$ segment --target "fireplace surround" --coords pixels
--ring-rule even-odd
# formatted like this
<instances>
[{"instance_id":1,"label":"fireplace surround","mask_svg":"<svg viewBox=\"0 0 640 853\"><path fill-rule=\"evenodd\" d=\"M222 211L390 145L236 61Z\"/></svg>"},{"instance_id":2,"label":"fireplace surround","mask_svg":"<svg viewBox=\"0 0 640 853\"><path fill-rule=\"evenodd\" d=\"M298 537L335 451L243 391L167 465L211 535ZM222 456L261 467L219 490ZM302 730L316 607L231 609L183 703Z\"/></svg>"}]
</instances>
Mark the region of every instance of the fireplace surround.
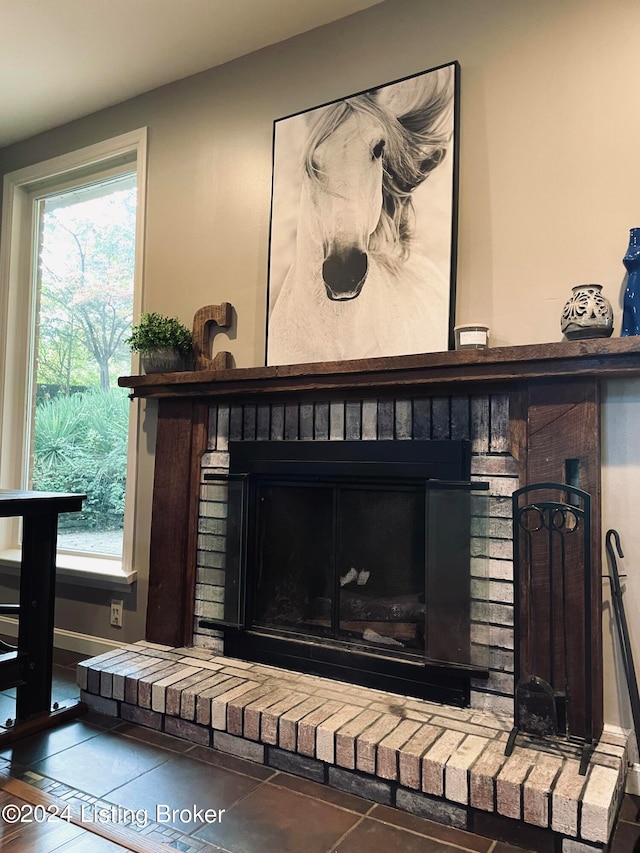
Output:
<instances>
[{"instance_id":1,"label":"fireplace surround","mask_svg":"<svg viewBox=\"0 0 640 853\"><path fill-rule=\"evenodd\" d=\"M237 647L248 637L211 626L217 619L237 625L237 618L224 619L229 590L237 589L228 577L228 529L238 526L230 513L224 483L229 474L231 451L246 446L245 457L259 447L281 448L278 456L323 455L334 461L330 469L335 475L335 459L345 460L353 455L353 446L387 472L392 448L402 448L405 459L425 454L420 448L429 447L432 456L443 456L445 473L469 471L472 483L488 484L490 488L474 494L473 558L462 566L470 592L469 637L474 654L473 667L467 653L466 668L439 668L425 658L420 661L421 674L413 661L410 680L386 666L389 656L361 657L356 669L382 679L386 689L408 694L425 693L456 705L473 704L506 710L512 701L513 679L513 595L509 496L518 484L516 463L508 452L508 398L503 395L462 395L435 397L316 401L312 404L271 400L256 406L251 402L210 405L207 414L208 431L207 450L200 458L200 489L193 643L231 654L256 654ZM412 463L414 485L433 471L433 461L423 461L421 468ZM312 665L308 660L280 660L280 664L319 672L316 654ZM339 669L343 659L335 656L331 663L334 677L363 680ZM237 479L228 482L227 490L240 490ZM262 631L259 646L266 642ZM464 447L463 454L452 450Z\"/></svg>"}]
</instances>

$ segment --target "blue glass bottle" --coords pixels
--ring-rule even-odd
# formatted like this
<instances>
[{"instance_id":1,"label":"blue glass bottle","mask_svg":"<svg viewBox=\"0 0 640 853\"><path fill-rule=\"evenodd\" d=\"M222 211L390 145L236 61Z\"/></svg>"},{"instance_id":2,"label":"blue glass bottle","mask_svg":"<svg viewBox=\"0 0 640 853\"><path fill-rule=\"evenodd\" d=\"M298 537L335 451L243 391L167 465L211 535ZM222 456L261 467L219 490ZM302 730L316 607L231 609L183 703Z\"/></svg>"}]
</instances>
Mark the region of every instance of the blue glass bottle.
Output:
<instances>
[{"instance_id":1,"label":"blue glass bottle","mask_svg":"<svg viewBox=\"0 0 640 853\"><path fill-rule=\"evenodd\" d=\"M623 319L621 336L634 336L640 334L640 228L631 228L630 233L630 239L628 249L623 259L623 263L628 272L628 275L623 304Z\"/></svg>"}]
</instances>

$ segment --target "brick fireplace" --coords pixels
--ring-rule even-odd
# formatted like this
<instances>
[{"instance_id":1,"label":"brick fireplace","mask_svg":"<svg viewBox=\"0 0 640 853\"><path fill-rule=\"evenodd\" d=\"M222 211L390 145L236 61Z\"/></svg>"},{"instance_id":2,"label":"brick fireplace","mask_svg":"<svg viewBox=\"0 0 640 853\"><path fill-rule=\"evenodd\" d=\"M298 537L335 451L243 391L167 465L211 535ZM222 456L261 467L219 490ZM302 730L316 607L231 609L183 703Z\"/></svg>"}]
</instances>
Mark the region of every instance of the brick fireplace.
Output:
<instances>
[{"instance_id":1,"label":"brick fireplace","mask_svg":"<svg viewBox=\"0 0 640 853\"><path fill-rule=\"evenodd\" d=\"M640 373L640 341L631 338L444 353L345 363L204 371L120 379L136 396L159 400L146 642L86 663L79 676L91 707L137 722L464 828L513 839L504 818L522 821L542 834L526 836L525 847L542 851L600 851L608 838L624 781L627 745L602 731L600 452L599 379ZM346 691L340 682L227 656L223 626L213 627L227 595L227 496L209 476L228 472L230 442L320 443L454 440L471 442L471 479L489 483L489 536L471 561L471 636L487 648L487 674L470 679L468 708L457 708L352 685ZM503 748L513 719L514 649L518 649L521 671L529 672L539 639L523 614L526 590L513 588L510 494L518 487L541 482L571 483L590 493L594 509L590 533L592 559L589 585L569 583L566 606L582 612L591 607L593 679L580 701L590 708L590 730L574 733L598 742L586 776L578 774L578 759L522 738L509 758ZM584 658L586 637L572 636L568 666ZM514 607L519 605L521 619L514 630Z\"/></svg>"},{"instance_id":2,"label":"brick fireplace","mask_svg":"<svg viewBox=\"0 0 640 853\"><path fill-rule=\"evenodd\" d=\"M631 338L453 352L327 364L215 370L120 379L120 383L133 388L133 396L158 399L157 464L155 474L146 639L174 646L219 641L220 636L203 627L201 611L216 612L216 588L214 566L204 564L202 555L217 553L204 547L202 528L213 522L200 514L204 463L224 468L225 441L270 435L272 441L346 441L357 434L363 442L375 431L377 440L451 437L465 427L475 448L473 477L489 479L493 499L508 498L516 483L567 482L569 462L572 482L592 495L590 596L585 597L584 584L572 584L567 591L567 607L582 612L589 606L594 630L589 641L594 675L589 695L579 700L591 707L591 729L576 735L596 739L602 728L600 465L599 377L637 374L640 361L639 343ZM511 689L508 667L509 644L518 647L523 671L532 671L537 639L526 619L520 619L518 637L510 638L507 564L511 546L504 535L505 515L492 515L495 529L503 532L492 537L486 624L495 650L486 689L505 709ZM568 659L584 660L585 637L573 636ZM512 597L523 607L524 590L515 590ZM490 431L481 439L480 426L484 417ZM484 689L474 682L475 702ZM487 442L488 454L479 451L479 442ZM481 456L490 467L479 469ZM458 412L469 412L458 422Z\"/></svg>"}]
</instances>

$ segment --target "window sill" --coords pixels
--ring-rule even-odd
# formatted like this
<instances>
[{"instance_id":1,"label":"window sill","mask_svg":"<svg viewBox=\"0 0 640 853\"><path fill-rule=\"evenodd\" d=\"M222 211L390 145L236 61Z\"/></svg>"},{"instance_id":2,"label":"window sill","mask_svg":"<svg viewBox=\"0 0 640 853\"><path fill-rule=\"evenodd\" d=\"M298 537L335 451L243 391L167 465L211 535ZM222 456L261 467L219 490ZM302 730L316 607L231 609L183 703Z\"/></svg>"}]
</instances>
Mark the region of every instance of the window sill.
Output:
<instances>
[{"instance_id":1,"label":"window sill","mask_svg":"<svg viewBox=\"0 0 640 853\"><path fill-rule=\"evenodd\" d=\"M58 553L56 564L56 577L59 582L77 585L108 588L119 587L130 587L137 579L137 571L125 571L120 560L106 557L93 557L80 554ZM21 549L8 549L0 552L0 571L6 570L10 573L19 572L21 561Z\"/></svg>"}]
</instances>

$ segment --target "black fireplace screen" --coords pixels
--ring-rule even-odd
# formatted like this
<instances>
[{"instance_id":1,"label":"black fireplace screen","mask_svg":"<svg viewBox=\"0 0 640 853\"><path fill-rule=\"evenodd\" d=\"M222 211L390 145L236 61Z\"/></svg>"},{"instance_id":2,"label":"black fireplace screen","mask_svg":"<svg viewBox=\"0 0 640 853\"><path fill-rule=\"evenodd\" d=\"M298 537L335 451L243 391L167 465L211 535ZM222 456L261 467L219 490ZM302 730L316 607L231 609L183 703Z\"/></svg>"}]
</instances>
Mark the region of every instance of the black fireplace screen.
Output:
<instances>
[{"instance_id":1,"label":"black fireplace screen","mask_svg":"<svg viewBox=\"0 0 640 853\"><path fill-rule=\"evenodd\" d=\"M367 645L424 652L425 591L424 586L425 560L425 496L423 490L375 487L363 488L351 484L310 486L266 483L258 485L258 548L256 556L258 571L254 607L254 624L270 628L284 628L318 636L339 638Z\"/></svg>"},{"instance_id":2,"label":"black fireplace screen","mask_svg":"<svg viewBox=\"0 0 640 853\"><path fill-rule=\"evenodd\" d=\"M306 466L258 464L253 471L209 478L226 481L228 497L224 623L267 638L274 637L360 653L481 671L487 668L489 622L486 599L487 513L486 484L428 478L420 464L384 470L383 476L375 465ZM440 442L401 442L406 444L429 444L432 455Z\"/></svg>"}]
</instances>

